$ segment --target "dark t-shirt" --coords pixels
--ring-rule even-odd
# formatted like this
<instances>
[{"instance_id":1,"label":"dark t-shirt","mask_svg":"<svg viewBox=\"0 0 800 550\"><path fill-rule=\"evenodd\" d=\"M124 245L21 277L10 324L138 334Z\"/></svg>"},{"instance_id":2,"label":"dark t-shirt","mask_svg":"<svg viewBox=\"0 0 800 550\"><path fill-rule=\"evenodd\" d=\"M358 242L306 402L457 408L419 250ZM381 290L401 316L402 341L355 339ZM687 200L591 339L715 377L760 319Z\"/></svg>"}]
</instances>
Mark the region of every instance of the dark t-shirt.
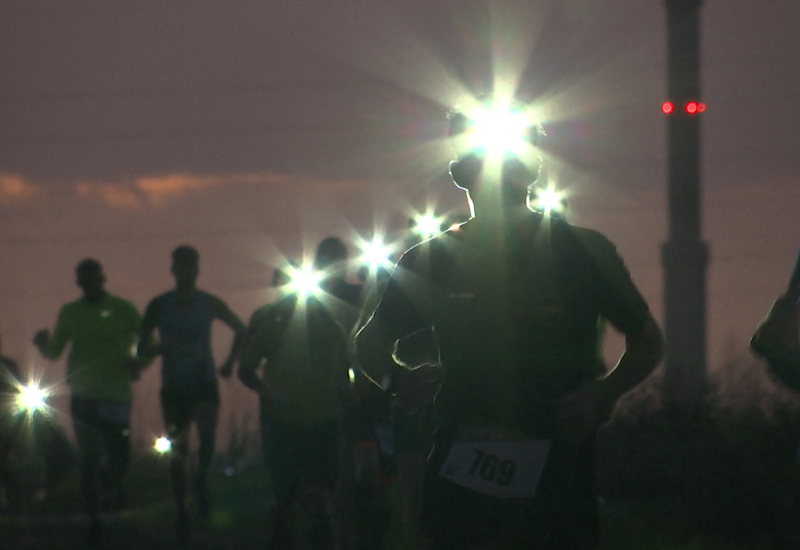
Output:
<instances>
[{"instance_id":1,"label":"dark t-shirt","mask_svg":"<svg viewBox=\"0 0 800 550\"><path fill-rule=\"evenodd\" d=\"M413 339L420 342L438 341L438 350L421 350L398 341L397 356L412 365L438 354L445 369L444 383L435 401L440 435L472 422L497 424L519 430L533 437L550 438L556 436L556 415L561 398L584 382L604 372L598 344L604 319L625 335L644 328L649 311L613 245L601 234L531 212L508 224L502 237L490 239L482 230L479 218L410 249L399 261L373 318L392 340L433 326L436 336Z\"/></svg>"},{"instance_id":2,"label":"dark t-shirt","mask_svg":"<svg viewBox=\"0 0 800 550\"><path fill-rule=\"evenodd\" d=\"M346 386L348 369L347 344L347 331L331 311L328 296L299 298L290 294L254 312L249 323L239 363L242 370L256 370L265 359L263 377L274 393L272 400L272 416L292 426L303 427L317 426L334 421L338 417L340 392Z\"/></svg>"}]
</instances>

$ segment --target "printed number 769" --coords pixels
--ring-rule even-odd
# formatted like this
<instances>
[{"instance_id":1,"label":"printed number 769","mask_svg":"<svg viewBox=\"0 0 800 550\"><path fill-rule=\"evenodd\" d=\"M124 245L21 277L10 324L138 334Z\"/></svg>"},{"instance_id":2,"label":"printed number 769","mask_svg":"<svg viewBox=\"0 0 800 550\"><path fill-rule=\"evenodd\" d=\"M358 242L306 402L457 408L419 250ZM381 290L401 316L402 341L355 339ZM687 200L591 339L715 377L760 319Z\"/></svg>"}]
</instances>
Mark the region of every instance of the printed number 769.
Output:
<instances>
[{"instance_id":1,"label":"printed number 769","mask_svg":"<svg viewBox=\"0 0 800 550\"><path fill-rule=\"evenodd\" d=\"M474 449L476 456L468 472L471 476L477 473L484 481L495 481L500 485L508 485L512 482L516 467L515 461L509 460L501 460L495 455L483 451L479 449Z\"/></svg>"}]
</instances>

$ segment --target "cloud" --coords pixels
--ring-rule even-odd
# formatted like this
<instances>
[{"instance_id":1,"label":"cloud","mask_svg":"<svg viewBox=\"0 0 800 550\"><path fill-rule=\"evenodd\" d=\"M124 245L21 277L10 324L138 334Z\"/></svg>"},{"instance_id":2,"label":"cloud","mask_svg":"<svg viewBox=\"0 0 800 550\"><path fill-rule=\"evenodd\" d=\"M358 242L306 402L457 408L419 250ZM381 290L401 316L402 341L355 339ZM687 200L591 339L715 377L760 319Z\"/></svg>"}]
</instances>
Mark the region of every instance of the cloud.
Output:
<instances>
[{"instance_id":1,"label":"cloud","mask_svg":"<svg viewBox=\"0 0 800 550\"><path fill-rule=\"evenodd\" d=\"M83 182L76 185L76 192L79 198L86 198L99 197L106 204L114 208L123 209L139 209L143 206L141 196L129 187L111 184L101 184L87 183Z\"/></svg>"},{"instance_id":2,"label":"cloud","mask_svg":"<svg viewBox=\"0 0 800 550\"><path fill-rule=\"evenodd\" d=\"M98 199L112 208L125 209L140 209L150 206L160 207L189 194L196 194L227 187L247 185L263 185L281 187L335 189L350 188L366 185L367 181L355 180L328 180L300 177L284 174L264 173L214 175L199 176L182 173L139 178L129 183L111 183L81 182L76 187L76 193L80 198L91 199Z\"/></svg>"},{"instance_id":3,"label":"cloud","mask_svg":"<svg viewBox=\"0 0 800 550\"><path fill-rule=\"evenodd\" d=\"M18 176L7 174L0 174L0 205L7 205L13 202L25 200L35 195L39 192L38 188L34 185Z\"/></svg>"},{"instance_id":4,"label":"cloud","mask_svg":"<svg viewBox=\"0 0 800 550\"><path fill-rule=\"evenodd\" d=\"M143 210L149 207L162 207L185 196L206 193L236 186L267 186L277 189L304 189L316 192L336 192L348 189L358 189L376 183L368 180L346 179L333 180L274 173L259 173L208 175L200 176L182 173L176 173L158 176L144 177L124 182L81 181L74 185L74 193L80 200L98 201L113 209L124 210ZM16 175L0 173L0 206L23 201L41 194L50 187L40 182L32 182Z\"/></svg>"}]
</instances>

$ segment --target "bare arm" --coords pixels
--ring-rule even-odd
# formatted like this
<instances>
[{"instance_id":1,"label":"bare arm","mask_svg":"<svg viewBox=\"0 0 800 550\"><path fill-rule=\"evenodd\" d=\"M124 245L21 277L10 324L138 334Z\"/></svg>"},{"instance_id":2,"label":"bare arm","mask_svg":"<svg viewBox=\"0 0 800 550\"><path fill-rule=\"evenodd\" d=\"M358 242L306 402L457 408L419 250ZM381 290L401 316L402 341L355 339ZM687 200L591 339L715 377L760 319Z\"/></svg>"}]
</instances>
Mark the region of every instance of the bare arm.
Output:
<instances>
[{"instance_id":1,"label":"bare arm","mask_svg":"<svg viewBox=\"0 0 800 550\"><path fill-rule=\"evenodd\" d=\"M243 322L230 309L222 300L216 298L213 300L214 316L228 326L234 333L229 353L219 370L221 376L225 378L230 377L233 371L233 365L239 355L241 344L245 334L246 328Z\"/></svg>"},{"instance_id":2,"label":"bare arm","mask_svg":"<svg viewBox=\"0 0 800 550\"><path fill-rule=\"evenodd\" d=\"M643 329L632 335L626 335L626 348L615 368L598 382L601 387L610 410L619 398L646 379L655 369L663 358L664 348L662 333L655 320L650 315Z\"/></svg>"},{"instance_id":3,"label":"bare arm","mask_svg":"<svg viewBox=\"0 0 800 550\"><path fill-rule=\"evenodd\" d=\"M603 377L589 382L566 397L563 403L560 416L563 430L566 438L576 443L582 440L589 435L608 419L619 398L645 380L653 371L661 361L664 351L663 339L660 328L649 314L647 320L641 330L626 335L626 348L614 369Z\"/></svg>"},{"instance_id":4,"label":"bare arm","mask_svg":"<svg viewBox=\"0 0 800 550\"><path fill-rule=\"evenodd\" d=\"M260 365L258 364L254 366L250 365L243 367L240 363L240 367L237 372L239 380L248 388L254 391L258 394L261 395L265 393L265 386L257 373L258 368Z\"/></svg>"},{"instance_id":5,"label":"bare arm","mask_svg":"<svg viewBox=\"0 0 800 550\"><path fill-rule=\"evenodd\" d=\"M237 372L239 380L247 387L257 393L260 399L264 400L268 398L267 385L259 373L264 367L267 360L265 347L263 345L265 336L261 331L265 328L257 312L251 318L246 329L244 338L241 344L238 360L239 367Z\"/></svg>"},{"instance_id":6,"label":"bare arm","mask_svg":"<svg viewBox=\"0 0 800 550\"><path fill-rule=\"evenodd\" d=\"M384 379L388 377L398 366L393 357L393 353L396 340L379 327L379 321L373 317L357 332L354 342L354 352L356 363L361 371L375 384L381 386Z\"/></svg>"},{"instance_id":7,"label":"bare arm","mask_svg":"<svg viewBox=\"0 0 800 550\"><path fill-rule=\"evenodd\" d=\"M266 394L266 385L257 372L263 367L264 358L257 355L251 347L246 344L242 347L242 353L239 359L239 367L237 373L239 380L248 388L252 390L262 397Z\"/></svg>"},{"instance_id":8,"label":"bare arm","mask_svg":"<svg viewBox=\"0 0 800 550\"><path fill-rule=\"evenodd\" d=\"M157 342L154 334L161 305L161 298L154 298L148 305L138 331L137 354L137 358L149 362L163 351Z\"/></svg>"},{"instance_id":9,"label":"bare arm","mask_svg":"<svg viewBox=\"0 0 800 550\"><path fill-rule=\"evenodd\" d=\"M68 325L66 308L61 308L53 334L51 335L48 329L43 329L37 332L34 337L33 342L43 357L54 360L60 357L71 337L68 330Z\"/></svg>"}]
</instances>

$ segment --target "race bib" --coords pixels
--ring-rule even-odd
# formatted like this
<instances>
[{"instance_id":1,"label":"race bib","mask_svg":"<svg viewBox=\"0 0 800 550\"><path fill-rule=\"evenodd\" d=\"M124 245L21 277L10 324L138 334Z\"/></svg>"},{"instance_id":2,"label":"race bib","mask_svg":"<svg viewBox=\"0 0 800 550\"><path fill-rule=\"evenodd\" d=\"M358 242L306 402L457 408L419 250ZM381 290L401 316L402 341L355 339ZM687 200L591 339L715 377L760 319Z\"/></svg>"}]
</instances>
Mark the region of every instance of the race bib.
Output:
<instances>
[{"instance_id":1,"label":"race bib","mask_svg":"<svg viewBox=\"0 0 800 550\"><path fill-rule=\"evenodd\" d=\"M441 476L456 484L485 495L504 498L517 497L535 497L537 487L549 453L550 440L530 440L528 441L457 441L453 443L439 472Z\"/></svg>"}]
</instances>

